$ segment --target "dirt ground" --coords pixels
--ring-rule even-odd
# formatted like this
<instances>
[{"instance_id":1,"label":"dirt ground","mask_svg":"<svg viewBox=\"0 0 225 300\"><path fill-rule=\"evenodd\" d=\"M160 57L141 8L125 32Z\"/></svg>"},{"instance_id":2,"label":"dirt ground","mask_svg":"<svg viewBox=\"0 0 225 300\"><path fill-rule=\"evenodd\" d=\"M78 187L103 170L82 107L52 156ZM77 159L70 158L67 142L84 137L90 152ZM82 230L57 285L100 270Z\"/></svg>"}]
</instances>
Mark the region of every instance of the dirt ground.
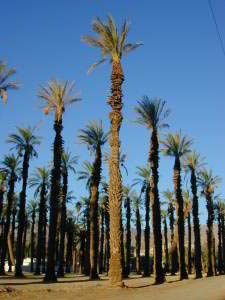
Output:
<instances>
[{"instance_id":1,"label":"dirt ground","mask_svg":"<svg viewBox=\"0 0 225 300\"><path fill-rule=\"evenodd\" d=\"M0 292L0 300L4 299L13 300L173 300L225 300L225 276L220 276L209 278L205 278L198 280L191 279L182 281L178 281L177 277L167 276L165 285L153 286L153 278L144 278L133 276L129 279L124 281L126 288L113 288L108 285L108 281L106 277L101 277L101 280L97 281L89 281L87 277L71 275L59 280L56 284L44 284L41 277L37 277L27 273L25 279L14 279L13 276L0 277L0 289L5 289L5 291Z\"/></svg>"}]
</instances>

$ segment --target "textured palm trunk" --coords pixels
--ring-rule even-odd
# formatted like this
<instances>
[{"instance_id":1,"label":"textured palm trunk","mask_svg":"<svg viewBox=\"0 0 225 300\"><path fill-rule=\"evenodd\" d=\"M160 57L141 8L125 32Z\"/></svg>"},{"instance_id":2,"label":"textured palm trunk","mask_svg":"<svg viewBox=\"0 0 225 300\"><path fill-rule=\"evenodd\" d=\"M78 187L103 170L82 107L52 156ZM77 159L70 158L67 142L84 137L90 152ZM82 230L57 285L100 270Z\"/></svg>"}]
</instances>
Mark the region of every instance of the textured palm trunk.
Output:
<instances>
[{"instance_id":1,"label":"textured palm trunk","mask_svg":"<svg viewBox=\"0 0 225 300\"><path fill-rule=\"evenodd\" d=\"M64 257L65 243L66 225L67 213L66 202L68 186L68 175L67 170L64 175L63 173L63 182L62 195L61 214L60 233L59 253L59 260L58 271L57 275L61 277L64 277Z\"/></svg>"},{"instance_id":2,"label":"textured palm trunk","mask_svg":"<svg viewBox=\"0 0 225 300\"><path fill-rule=\"evenodd\" d=\"M178 252L179 262L180 280L187 279L188 277L185 264L185 255L184 238L185 234L184 229L184 214L183 199L181 185L181 173L180 160L178 157L175 159L174 172L174 178L173 176L174 184L174 189L176 200L177 221L178 244Z\"/></svg>"},{"instance_id":3,"label":"textured palm trunk","mask_svg":"<svg viewBox=\"0 0 225 300\"><path fill-rule=\"evenodd\" d=\"M15 233L16 217L17 210L16 205L13 210L12 217L12 223L11 234L11 238L12 252L14 256L14 251L15 237ZM8 272L12 272L12 267L13 263L10 258L9 263L9 267Z\"/></svg>"},{"instance_id":4,"label":"textured palm trunk","mask_svg":"<svg viewBox=\"0 0 225 300\"><path fill-rule=\"evenodd\" d=\"M43 245L41 257L42 261L42 273L44 274L46 271L46 248L47 232L47 206L45 206L44 220L43 231L43 243L42 243Z\"/></svg>"},{"instance_id":5,"label":"textured palm trunk","mask_svg":"<svg viewBox=\"0 0 225 300\"><path fill-rule=\"evenodd\" d=\"M191 233L191 216L189 211L187 219L188 221L188 274L191 274L192 272L192 261L191 246L192 242Z\"/></svg>"},{"instance_id":6,"label":"textured palm trunk","mask_svg":"<svg viewBox=\"0 0 225 300\"><path fill-rule=\"evenodd\" d=\"M104 263L104 229L105 213L103 207L101 210L101 233L100 242L99 259L99 274L102 274L103 272L104 266L103 261Z\"/></svg>"},{"instance_id":7,"label":"textured palm trunk","mask_svg":"<svg viewBox=\"0 0 225 300\"><path fill-rule=\"evenodd\" d=\"M60 200L60 194L61 188L60 184L61 174L61 165L63 146L63 142L61 134L62 128L63 130L62 124L62 120L59 121L55 120L54 129L56 134L55 137L53 149L54 153L53 162L53 168L51 174L51 179L50 202L50 212L49 231L48 246L47 261L47 265L46 272L44 280L46 282L54 282L58 280L55 273L55 266L56 244L57 224L58 216L58 212Z\"/></svg>"},{"instance_id":8,"label":"textured palm trunk","mask_svg":"<svg viewBox=\"0 0 225 300\"><path fill-rule=\"evenodd\" d=\"M10 222L12 211L13 202L14 192L16 177L14 172L12 172L10 176L9 183L9 190L7 194L7 202L6 221L5 226L3 234L3 239L1 255L0 268L0 275L5 275L5 262L7 250L7 239L9 234L10 226Z\"/></svg>"},{"instance_id":9,"label":"textured palm trunk","mask_svg":"<svg viewBox=\"0 0 225 300\"><path fill-rule=\"evenodd\" d=\"M169 203L168 211L169 215L170 234L170 247L171 271L171 275L175 275L177 271L178 267L178 261L177 246L176 239L175 241L174 226L175 221L174 214L174 208L172 203Z\"/></svg>"},{"instance_id":10,"label":"textured palm trunk","mask_svg":"<svg viewBox=\"0 0 225 300\"><path fill-rule=\"evenodd\" d=\"M128 277L130 273L130 266L131 248L131 208L130 197L128 196L126 200L126 236L126 247L125 270L125 277Z\"/></svg>"},{"instance_id":11,"label":"textured palm trunk","mask_svg":"<svg viewBox=\"0 0 225 300\"><path fill-rule=\"evenodd\" d=\"M35 209L33 209L32 216L31 234L31 259L30 272L33 272L34 270L34 261L33 263L34 257L35 247L34 242L35 244L34 229L35 225L36 213Z\"/></svg>"},{"instance_id":12,"label":"textured palm trunk","mask_svg":"<svg viewBox=\"0 0 225 300\"><path fill-rule=\"evenodd\" d=\"M109 214L108 209L106 209L105 218L105 270L108 274L109 268L110 252L110 218ZM108 204L108 199L107 201L107 206Z\"/></svg>"},{"instance_id":13,"label":"textured palm trunk","mask_svg":"<svg viewBox=\"0 0 225 300\"><path fill-rule=\"evenodd\" d=\"M202 266L201 247L200 227L199 222L199 209L197 191L197 183L196 176L194 170L192 170L191 175L191 188L193 197L192 204L193 225L194 233L194 250L195 254L194 259L196 278L196 279L201 278L202 278Z\"/></svg>"},{"instance_id":14,"label":"textured palm trunk","mask_svg":"<svg viewBox=\"0 0 225 300\"><path fill-rule=\"evenodd\" d=\"M138 204L135 211L136 219L136 238L135 236L136 242L136 274L139 275L141 274L140 258L141 240L141 226L140 213Z\"/></svg>"},{"instance_id":15,"label":"textured palm trunk","mask_svg":"<svg viewBox=\"0 0 225 300\"><path fill-rule=\"evenodd\" d=\"M66 273L70 273L71 272L71 268L73 256L73 233L74 235L73 225L70 220L67 225L67 239L66 256Z\"/></svg>"},{"instance_id":16,"label":"textured palm trunk","mask_svg":"<svg viewBox=\"0 0 225 300\"><path fill-rule=\"evenodd\" d=\"M122 218L121 219L121 259L122 271L122 275L124 279L126 276L125 262L125 258L124 243L124 232ZM122 215L122 212L121 213Z\"/></svg>"},{"instance_id":17,"label":"textured palm trunk","mask_svg":"<svg viewBox=\"0 0 225 300\"><path fill-rule=\"evenodd\" d=\"M109 277L111 285L123 285L122 280L121 250L121 217L122 189L122 185L120 169L119 156L120 144L119 133L122 121L122 85L124 78L122 67L120 61L113 61L112 65L111 84L111 95L108 101L112 109L109 115L111 124L111 129L109 142L111 150L111 155L109 161L109 202L110 224L110 256Z\"/></svg>"},{"instance_id":18,"label":"textured palm trunk","mask_svg":"<svg viewBox=\"0 0 225 300\"><path fill-rule=\"evenodd\" d=\"M84 274L85 272L85 266L86 268L85 263L85 239L86 233L85 231L81 231L80 234L80 241L79 258L79 274Z\"/></svg>"},{"instance_id":19,"label":"textured palm trunk","mask_svg":"<svg viewBox=\"0 0 225 300\"><path fill-rule=\"evenodd\" d=\"M153 236L154 244L154 268L155 284L160 284L164 282L165 278L162 266L162 245L161 222L161 213L159 196L158 187L159 176L158 175L159 151L158 136L157 131L153 128L150 144L149 162L151 167L150 200L151 204L152 218Z\"/></svg>"},{"instance_id":20,"label":"textured palm trunk","mask_svg":"<svg viewBox=\"0 0 225 300\"><path fill-rule=\"evenodd\" d=\"M94 280L99 278L97 269L98 265L98 255L99 237L98 214L98 205L99 191L98 191L101 178L101 157L102 157L100 144L96 147L95 158L93 165L93 169L92 180L90 188L90 243L90 279Z\"/></svg>"},{"instance_id":21,"label":"textured palm trunk","mask_svg":"<svg viewBox=\"0 0 225 300\"><path fill-rule=\"evenodd\" d=\"M208 213L207 228L207 242L208 260L207 275L208 277L216 275L215 274L215 267L214 252L213 247L214 249L213 242L213 228L214 214L214 210L212 196L210 192L207 192L206 196L206 200L207 204L206 205Z\"/></svg>"},{"instance_id":22,"label":"textured palm trunk","mask_svg":"<svg viewBox=\"0 0 225 300\"><path fill-rule=\"evenodd\" d=\"M23 266L23 262L26 256L26 244L27 238L28 222L28 217L26 213L25 218L24 232L23 236L22 251L23 255L22 253L22 264Z\"/></svg>"},{"instance_id":23,"label":"textured palm trunk","mask_svg":"<svg viewBox=\"0 0 225 300\"><path fill-rule=\"evenodd\" d=\"M84 272L86 276L89 276L90 274L90 214L89 212L90 208L88 208L88 211L86 215L86 236L85 251L83 255L86 257L84 257L85 261L85 268Z\"/></svg>"},{"instance_id":24,"label":"textured palm trunk","mask_svg":"<svg viewBox=\"0 0 225 300\"><path fill-rule=\"evenodd\" d=\"M149 254L150 246L150 185L148 184L145 191L145 228L144 232L145 244L145 248L144 267L144 271L143 276L146 277L150 276L150 252Z\"/></svg>"},{"instance_id":25,"label":"textured palm trunk","mask_svg":"<svg viewBox=\"0 0 225 300\"><path fill-rule=\"evenodd\" d=\"M169 257L168 242L168 236L167 221L165 216L163 220L164 228L164 245L165 261L165 271L164 271L165 273L169 272Z\"/></svg>"},{"instance_id":26,"label":"textured palm trunk","mask_svg":"<svg viewBox=\"0 0 225 300\"><path fill-rule=\"evenodd\" d=\"M225 274L225 226L224 215L222 212L221 216L221 220L222 234L222 251L223 267L223 271Z\"/></svg>"},{"instance_id":27,"label":"textured palm trunk","mask_svg":"<svg viewBox=\"0 0 225 300\"><path fill-rule=\"evenodd\" d=\"M3 204L4 200L4 198L5 191L4 187L0 187L0 221L2 217Z\"/></svg>"},{"instance_id":28,"label":"textured palm trunk","mask_svg":"<svg viewBox=\"0 0 225 300\"><path fill-rule=\"evenodd\" d=\"M28 178L29 160L29 153L25 152L24 155L23 161L22 176L22 190L20 194L19 204L18 221L17 237L16 246L16 260L15 273L15 277L22 277L23 275L22 269L23 259L23 238L25 223L25 214L26 196L27 182Z\"/></svg>"},{"instance_id":29,"label":"textured palm trunk","mask_svg":"<svg viewBox=\"0 0 225 300\"><path fill-rule=\"evenodd\" d=\"M218 209L218 214L217 218L218 224L218 271L220 275L223 273L223 266L222 249L222 233L221 218L221 214L219 210Z\"/></svg>"},{"instance_id":30,"label":"textured palm trunk","mask_svg":"<svg viewBox=\"0 0 225 300\"><path fill-rule=\"evenodd\" d=\"M43 243L44 225L45 220L46 202L46 187L43 183L40 195L39 211L38 228L37 246L36 263L35 271L35 275L40 275L41 261L42 257L42 253L44 245Z\"/></svg>"}]
</instances>

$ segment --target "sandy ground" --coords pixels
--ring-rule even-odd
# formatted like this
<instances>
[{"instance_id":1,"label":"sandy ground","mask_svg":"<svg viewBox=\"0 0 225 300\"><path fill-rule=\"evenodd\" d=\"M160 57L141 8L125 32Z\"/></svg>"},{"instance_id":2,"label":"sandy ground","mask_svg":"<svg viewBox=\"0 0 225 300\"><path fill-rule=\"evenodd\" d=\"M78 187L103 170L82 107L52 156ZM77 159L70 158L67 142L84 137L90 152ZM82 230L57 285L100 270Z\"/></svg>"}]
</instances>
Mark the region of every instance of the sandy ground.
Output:
<instances>
[{"instance_id":1,"label":"sandy ground","mask_svg":"<svg viewBox=\"0 0 225 300\"><path fill-rule=\"evenodd\" d=\"M126 288L113 288L108 285L108 281L106 277L102 277L100 281L89 281L87 277L71 275L59 280L58 283L52 284L44 284L41 277L35 277L27 272L25 279L14 279L13 276L0 277L0 288L12 288L13 292L0 292L0 299L17 300L102 300L173 300L225 300L225 276L219 276L212 278L205 278L198 280L191 279L179 282L177 277L167 276L167 283L154 287L152 278L143 278L135 276L125 281Z\"/></svg>"}]
</instances>

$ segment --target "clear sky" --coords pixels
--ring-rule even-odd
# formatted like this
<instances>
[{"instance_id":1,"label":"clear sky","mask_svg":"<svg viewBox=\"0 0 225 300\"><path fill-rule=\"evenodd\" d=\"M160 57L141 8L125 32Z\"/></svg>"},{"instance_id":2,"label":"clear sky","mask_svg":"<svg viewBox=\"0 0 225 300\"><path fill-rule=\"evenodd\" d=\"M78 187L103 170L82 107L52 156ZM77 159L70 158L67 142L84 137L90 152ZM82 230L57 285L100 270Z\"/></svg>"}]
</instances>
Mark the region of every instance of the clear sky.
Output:
<instances>
[{"instance_id":1,"label":"clear sky","mask_svg":"<svg viewBox=\"0 0 225 300\"><path fill-rule=\"evenodd\" d=\"M169 121L171 131L180 130L194 139L194 148L207 158L208 166L218 175L224 178L225 128L224 114L225 86L225 60L217 37L214 23L206 0L173 1L159 0L113 0L10 0L1 2L0 58L8 61L9 65L17 68L16 78L21 84L21 90L9 93L9 101L6 107L1 104L0 115L1 122L0 139L0 157L7 153L10 145L4 144L8 134L14 132L16 126L38 125L38 134L42 136L42 143L38 150L39 158L32 161L30 173L37 166L46 165L52 157L51 148L53 140L53 116L45 116L41 110L37 95L38 87L53 77L64 80L75 80L78 91L83 100L68 109L64 115L64 128L63 135L66 145L75 155L79 155L78 171L84 159L92 159L84 145L80 145L77 140L78 129L83 128L89 120L103 120L105 128L109 128L108 117L109 108L106 102L110 89L110 67L108 63L97 68L91 75L87 75L88 67L100 57L98 51L80 43L80 37L85 34L92 34L91 21L95 15L105 20L107 13L111 13L120 25L125 17L131 22L129 41L142 41L145 45L129 55L123 62L125 81L123 88L124 96L124 120L121 132L122 147L127 156L128 177L123 173L124 182L131 183L136 171L136 166L145 164L147 160L150 134L147 130L133 123L135 118L134 107L143 94L152 97L159 96L166 100L172 111ZM161 156L160 165L160 191L172 187L172 175L173 159ZM213 0L213 5L222 36L225 41L225 2L221 0ZM71 176L70 187L77 197L86 194L84 183L77 182L75 176ZM204 208L205 202L201 200L201 221L205 222L206 213ZM219 190L224 195L225 182L223 182ZM28 199L33 195L29 191ZM167 132L163 130L161 137ZM103 172L106 174L106 165Z\"/></svg>"}]
</instances>

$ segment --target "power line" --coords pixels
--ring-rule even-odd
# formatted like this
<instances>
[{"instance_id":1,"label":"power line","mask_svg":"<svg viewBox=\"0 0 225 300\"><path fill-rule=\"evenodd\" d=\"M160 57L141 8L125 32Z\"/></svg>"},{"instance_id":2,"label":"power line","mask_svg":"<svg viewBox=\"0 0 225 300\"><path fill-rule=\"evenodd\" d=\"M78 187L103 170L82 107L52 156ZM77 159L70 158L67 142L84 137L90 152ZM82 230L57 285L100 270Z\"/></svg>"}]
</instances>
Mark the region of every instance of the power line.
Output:
<instances>
[{"instance_id":1,"label":"power line","mask_svg":"<svg viewBox=\"0 0 225 300\"><path fill-rule=\"evenodd\" d=\"M224 44L219 28L218 23L216 19L216 17L212 4L211 0L208 0L208 2L211 13L216 29L217 34L222 50L222 51L225 57L225 48Z\"/></svg>"}]
</instances>

